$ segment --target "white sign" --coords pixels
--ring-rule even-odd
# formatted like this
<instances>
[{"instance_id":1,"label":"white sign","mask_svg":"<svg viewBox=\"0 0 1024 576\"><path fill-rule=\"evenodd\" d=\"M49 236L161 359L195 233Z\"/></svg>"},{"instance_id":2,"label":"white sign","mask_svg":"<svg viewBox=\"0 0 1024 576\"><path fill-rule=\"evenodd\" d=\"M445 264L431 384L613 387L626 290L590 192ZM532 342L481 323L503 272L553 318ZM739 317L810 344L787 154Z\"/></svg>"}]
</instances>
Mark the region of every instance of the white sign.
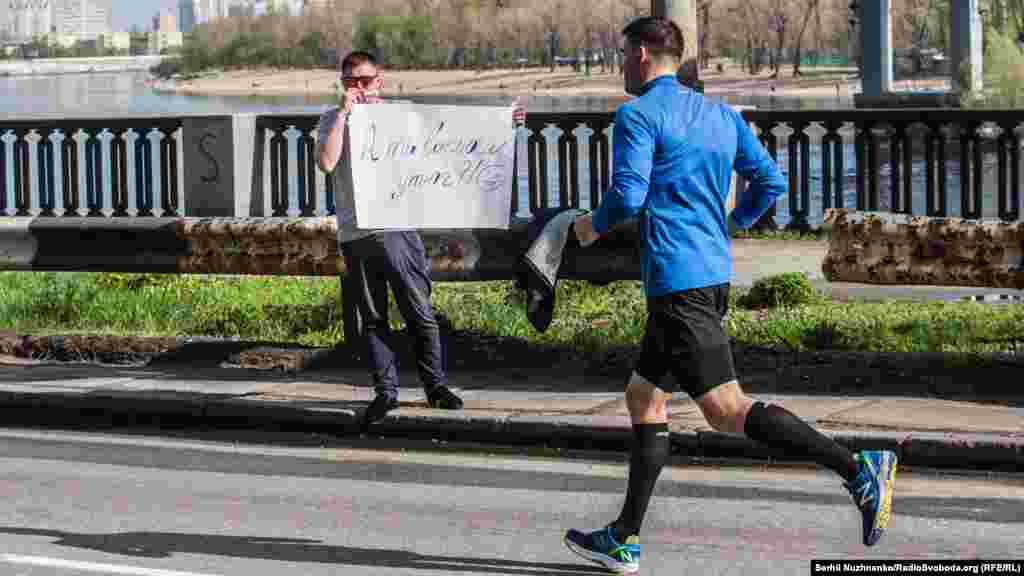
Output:
<instances>
[{"instance_id":1,"label":"white sign","mask_svg":"<svg viewBox=\"0 0 1024 576\"><path fill-rule=\"evenodd\" d=\"M510 217L515 135L511 107L450 106L406 103L388 103L354 107L349 123L351 180L357 228L363 229L471 228L508 229Z\"/></svg>"}]
</instances>

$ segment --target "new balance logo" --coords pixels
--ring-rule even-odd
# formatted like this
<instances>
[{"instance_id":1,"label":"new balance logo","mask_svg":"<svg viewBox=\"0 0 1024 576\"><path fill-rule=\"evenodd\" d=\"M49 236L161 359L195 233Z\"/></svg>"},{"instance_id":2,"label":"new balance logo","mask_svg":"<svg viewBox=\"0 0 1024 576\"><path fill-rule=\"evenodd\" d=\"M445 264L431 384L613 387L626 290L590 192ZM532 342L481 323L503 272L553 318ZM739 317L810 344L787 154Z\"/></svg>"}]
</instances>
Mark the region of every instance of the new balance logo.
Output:
<instances>
[{"instance_id":1,"label":"new balance logo","mask_svg":"<svg viewBox=\"0 0 1024 576\"><path fill-rule=\"evenodd\" d=\"M663 436L669 436L669 432L665 431L666 432L660 432L656 433L656 436L660 437Z\"/></svg>"},{"instance_id":2,"label":"new balance logo","mask_svg":"<svg viewBox=\"0 0 1024 576\"><path fill-rule=\"evenodd\" d=\"M863 507L874 499L874 493L870 491L866 491L861 497L858 505L863 508Z\"/></svg>"}]
</instances>

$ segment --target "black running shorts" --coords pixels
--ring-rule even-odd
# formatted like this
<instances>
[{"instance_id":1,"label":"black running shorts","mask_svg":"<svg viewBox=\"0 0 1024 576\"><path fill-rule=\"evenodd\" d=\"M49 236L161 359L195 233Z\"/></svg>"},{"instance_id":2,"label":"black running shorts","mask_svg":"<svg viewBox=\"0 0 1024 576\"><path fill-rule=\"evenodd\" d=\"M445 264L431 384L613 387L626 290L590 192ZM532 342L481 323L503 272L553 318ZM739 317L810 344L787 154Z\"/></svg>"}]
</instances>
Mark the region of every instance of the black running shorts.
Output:
<instances>
[{"instance_id":1,"label":"black running shorts","mask_svg":"<svg viewBox=\"0 0 1024 576\"><path fill-rule=\"evenodd\" d=\"M691 289L647 299L648 317L640 355L636 362L635 371L663 391L671 393L683 390L695 399L720 385L736 380L730 343L722 325L728 306L729 283L713 286Z\"/></svg>"}]
</instances>

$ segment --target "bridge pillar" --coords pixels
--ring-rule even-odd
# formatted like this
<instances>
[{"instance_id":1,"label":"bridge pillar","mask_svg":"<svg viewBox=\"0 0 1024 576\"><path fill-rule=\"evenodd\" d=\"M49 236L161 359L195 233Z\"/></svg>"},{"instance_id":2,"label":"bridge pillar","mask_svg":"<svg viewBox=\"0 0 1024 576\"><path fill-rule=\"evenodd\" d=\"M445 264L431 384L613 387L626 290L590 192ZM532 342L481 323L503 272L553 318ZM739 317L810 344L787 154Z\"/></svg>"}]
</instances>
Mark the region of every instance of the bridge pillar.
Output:
<instances>
[{"instance_id":1,"label":"bridge pillar","mask_svg":"<svg viewBox=\"0 0 1024 576\"><path fill-rule=\"evenodd\" d=\"M892 55L891 0L862 0L860 7L861 32L860 36L862 67L862 95L868 98L879 98L892 92L893 64Z\"/></svg>"},{"instance_id":2,"label":"bridge pillar","mask_svg":"<svg viewBox=\"0 0 1024 576\"><path fill-rule=\"evenodd\" d=\"M651 12L653 16L667 18L673 21L681 28L684 39L684 52L683 63L678 73L681 82L692 88L698 88L699 76L698 54L699 48L697 0L651 0Z\"/></svg>"},{"instance_id":3,"label":"bridge pillar","mask_svg":"<svg viewBox=\"0 0 1024 576\"><path fill-rule=\"evenodd\" d=\"M982 24L978 11L977 0L958 0L950 3L950 59L953 90L959 92L978 92L982 87L983 60L982 39Z\"/></svg>"},{"instance_id":4,"label":"bridge pillar","mask_svg":"<svg viewBox=\"0 0 1024 576\"><path fill-rule=\"evenodd\" d=\"M252 188L255 130L255 114L236 114L229 116L188 117L184 119L182 127L184 178L184 214L188 217L249 217L253 201Z\"/></svg>"}]
</instances>

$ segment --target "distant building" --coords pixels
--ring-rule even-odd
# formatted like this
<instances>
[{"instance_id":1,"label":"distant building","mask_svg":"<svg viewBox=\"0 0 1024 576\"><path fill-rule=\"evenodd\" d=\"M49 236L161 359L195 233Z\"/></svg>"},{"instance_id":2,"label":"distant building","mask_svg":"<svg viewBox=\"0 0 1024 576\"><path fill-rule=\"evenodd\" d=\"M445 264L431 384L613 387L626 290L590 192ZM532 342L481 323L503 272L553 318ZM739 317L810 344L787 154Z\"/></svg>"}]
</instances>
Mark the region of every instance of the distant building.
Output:
<instances>
[{"instance_id":1,"label":"distant building","mask_svg":"<svg viewBox=\"0 0 1024 576\"><path fill-rule=\"evenodd\" d=\"M0 0L6 3L4 22L6 30L13 40L26 41L36 37L43 36L51 32L53 28L53 8L49 0Z\"/></svg>"},{"instance_id":2,"label":"distant building","mask_svg":"<svg viewBox=\"0 0 1024 576\"><path fill-rule=\"evenodd\" d=\"M238 0L179 0L178 7L178 21L181 31L186 33L190 32L198 25L222 18L228 18L231 14L231 8Z\"/></svg>"},{"instance_id":3,"label":"distant building","mask_svg":"<svg viewBox=\"0 0 1024 576\"><path fill-rule=\"evenodd\" d=\"M228 11L228 17L252 17L254 14L254 3L248 0L237 0L229 4Z\"/></svg>"},{"instance_id":4,"label":"distant building","mask_svg":"<svg viewBox=\"0 0 1024 576\"><path fill-rule=\"evenodd\" d=\"M184 33L190 33L196 25L200 23L200 8L198 0L179 0L178 9L178 22L180 31Z\"/></svg>"},{"instance_id":5,"label":"distant building","mask_svg":"<svg viewBox=\"0 0 1024 576\"><path fill-rule=\"evenodd\" d=\"M212 20L229 17L231 0L205 0L208 5L208 20Z\"/></svg>"},{"instance_id":6,"label":"distant building","mask_svg":"<svg viewBox=\"0 0 1024 576\"><path fill-rule=\"evenodd\" d=\"M112 33L112 11L111 0L60 0L54 11L55 31L62 34L76 35L82 40L96 40L100 35Z\"/></svg>"},{"instance_id":7,"label":"distant building","mask_svg":"<svg viewBox=\"0 0 1024 576\"><path fill-rule=\"evenodd\" d=\"M9 27L9 21L10 3L0 0L0 42L5 41L10 34Z\"/></svg>"},{"instance_id":8,"label":"distant building","mask_svg":"<svg viewBox=\"0 0 1024 576\"><path fill-rule=\"evenodd\" d=\"M168 13L159 16L158 22L155 31L164 33L179 32L176 17L172 13Z\"/></svg>"}]
</instances>

